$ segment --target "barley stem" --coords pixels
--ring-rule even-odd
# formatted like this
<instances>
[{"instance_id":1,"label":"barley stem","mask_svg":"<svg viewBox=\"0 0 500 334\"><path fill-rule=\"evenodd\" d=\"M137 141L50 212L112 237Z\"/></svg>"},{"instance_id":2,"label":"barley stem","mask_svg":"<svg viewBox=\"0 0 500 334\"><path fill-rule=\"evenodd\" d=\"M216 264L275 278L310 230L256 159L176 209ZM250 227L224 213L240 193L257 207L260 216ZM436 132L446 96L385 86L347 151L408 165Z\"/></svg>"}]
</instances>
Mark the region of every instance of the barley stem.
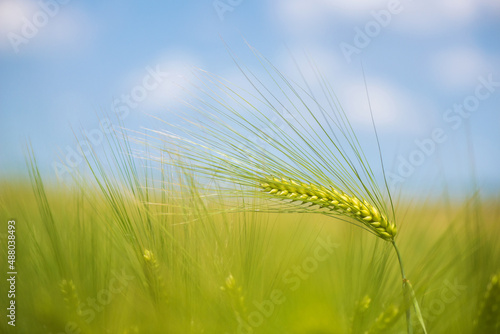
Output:
<instances>
[{"instance_id":1,"label":"barley stem","mask_svg":"<svg viewBox=\"0 0 500 334\"><path fill-rule=\"evenodd\" d=\"M412 334L413 330L411 320L411 313L409 301L408 302L407 283L406 285L407 280L405 275L404 268L402 261L401 255L398 248L397 247L395 242L393 239L392 243L396 252L400 266L401 273L403 285L403 291L404 295L406 312L407 330L408 334Z\"/></svg>"},{"instance_id":2,"label":"barley stem","mask_svg":"<svg viewBox=\"0 0 500 334\"><path fill-rule=\"evenodd\" d=\"M400 266L401 273L403 285L403 290L405 302L406 311L407 327L407 333L412 334L413 330L411 318L411 313L410 298L412 303L415 310L416 315L419 321L424 333L427 334L426 328L423 319L418 302L412 287L409 281L406 277L402 261L401 255L397 246L394 240L392 240L392 243L396 252Z\"/></svg>"}]
</instances>

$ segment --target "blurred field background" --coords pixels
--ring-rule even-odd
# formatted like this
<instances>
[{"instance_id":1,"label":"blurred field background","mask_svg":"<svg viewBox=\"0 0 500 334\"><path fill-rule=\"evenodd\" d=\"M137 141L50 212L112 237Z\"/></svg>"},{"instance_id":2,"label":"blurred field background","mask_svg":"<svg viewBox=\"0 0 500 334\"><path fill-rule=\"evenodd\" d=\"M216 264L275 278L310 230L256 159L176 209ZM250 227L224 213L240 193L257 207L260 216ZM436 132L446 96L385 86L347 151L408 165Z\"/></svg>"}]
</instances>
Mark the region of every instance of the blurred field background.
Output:
<instances>
[{"instance_id":1,"label":"blurred field background","mask_svg":"<svg viewBox=\"0 0 500 334\"><path fill-rule=\"evenodd\" d=\"M357 228L331 218L313 214L227 213L226 209L201 197L190 177L181 178L190 190L181 192L155 178L124 155L116 151L117 173L99 169L100 161L95 161L96 177L69 190L43 183L35 164L31 165L32 182L2 182L1 217L15 217L17 222L18 318L15 332L2 321L2 332L33 333L405 333L405 323L397 260L389 244ZM397 208L400 234L397 239L406 262L407 275L412 279L430 333L494 333L498 325L498 285L492 300L485 297L492 277L499 269L500 248L497 241L499 207L497 201L483 200L475 193L466 201L399 201ZM143 184L166 184L165 189L148 190ZM484 322L489 315L486 330L474 324ZM7 291L6 280L1 283L2 291ZM7 254L4 246L0 255L6 258ZM486 302L486 314L479 311Z\"/></svg>"}]
</instances>

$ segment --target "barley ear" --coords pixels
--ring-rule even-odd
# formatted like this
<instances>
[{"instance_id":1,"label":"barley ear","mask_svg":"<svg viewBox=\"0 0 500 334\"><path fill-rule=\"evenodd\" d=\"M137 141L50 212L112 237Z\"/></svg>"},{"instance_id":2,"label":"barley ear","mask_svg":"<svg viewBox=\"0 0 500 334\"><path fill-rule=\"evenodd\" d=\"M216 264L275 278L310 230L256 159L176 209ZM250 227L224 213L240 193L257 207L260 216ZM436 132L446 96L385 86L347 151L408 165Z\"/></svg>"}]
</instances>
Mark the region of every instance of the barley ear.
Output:
<instances>
[{"instance_id":1,"label":"barley ear","mask_svg":"<svg viewBox=\"0 0 500 334\"><path fill-rule=\"evenodd\" d=\"M363 323L363 319L366 312L370 307L371 305L371 298L367 295L365 295L362 299L357 302L355 306L353 315L350 320L351 320L351 324L349 333L359 333L361 327Z\"/></svg>"},{"instance_id":2,"label":"barley ear","mask_svg":"<svg viewBox=\"0 0 500 334\"><path fill-rule=\"evenodd\" d=\"M480 306L478 314L474 322L474 326L477 333L495 333L500 331L500 273L492 276L489 282Z\"/></svg>"},{"instance_id":3,"label":"barley ear","mask_svg":"<svg viewBox=\"0 0 500 334\"><path fill-rule=\"evenodd\" d=\"M311 183L300 182L284 178L272 177L268 177L260 181L260 187L264 192L273 197L285 200L297 201L312 206L317 206L322 209L326 209L336 214L352 218L379 237L385 240L393 240L397 232L395 224L389 221L386 216L375 206L362 199L355 196L351 196L340 190L330 187L323 186Z\"/></svg>"},{"instance_id":4,"label":"barley ear","mask_svg":"<svg viewBox=\"0 0 500 334\"><path fill-rule=\"evenodd\" d=\"M165 285L162 277L160 271L160 267L153 252L147 249L145 249L143 254L144 264L143 268L146 279L146 283L150 293L153 299L157 304L166 300L167 296L165 290Z\"/></svg>"},{"instance_id":5,"label":"barley ear","mask_svg":"<svg viewBox=\"0 0 500 334\"><path fill-rule=\"evenodd\" d=\"M74 322L77 326L77 330L82 334L91 332L91 331L87 322L83 321L82 315L82 311L80 305L80 301L76 287L72 280L63 279L59 284L59 287L64 300L65 305L69 313L69 316L72 322Z\"/></svg>"},{"instance_id":6,"label":"barley ear","mask_svg":"<svg viewBox=\"0 0 500 334\"><path fill-rule=\"evenodd\" d=\"M72 280L63 279L59 284L61 293L62 293L66 307L70 311L72 315L77 315L79 316L81 312L79 308L80 301L77 293L76 288Z\"/></svg>"},{"instance_id":7,"label":"barley ear","mask_svg":"<svg viewBox=\"0 0 500 334\"><path fill-rule=\"evenodd\" d=\"M225 280L224 285L220 287L221 290L226 292L229 298L238 323L242 322L242 321L247 319L247 309L245 304L245 300L242 287L239 285L233 275L232 276L231 272Z\"/></svg>"},{"instance_id":8,"label":"barley ear","mask_svg":"<svg viewBox=\"0 0 500 334\"><path fill-rule=\"evenodd\" d=\"M139 328L136 326L132 326L127 328L123 331L123 334L139 334L140 332L139 333Z\"/></svg>"},{"instance_id":9,"label":"barley ear","mask_svg":"<svg viewBox=\"0 0 500 334\"><path fill-rule=\"evenodd\" d=\"M388 330L394 325L401 314L401 310L396 306L391 304L388 308L383 311L375 320L373 324L364 334L384 333Z\"/></svg>"}]
</instances>

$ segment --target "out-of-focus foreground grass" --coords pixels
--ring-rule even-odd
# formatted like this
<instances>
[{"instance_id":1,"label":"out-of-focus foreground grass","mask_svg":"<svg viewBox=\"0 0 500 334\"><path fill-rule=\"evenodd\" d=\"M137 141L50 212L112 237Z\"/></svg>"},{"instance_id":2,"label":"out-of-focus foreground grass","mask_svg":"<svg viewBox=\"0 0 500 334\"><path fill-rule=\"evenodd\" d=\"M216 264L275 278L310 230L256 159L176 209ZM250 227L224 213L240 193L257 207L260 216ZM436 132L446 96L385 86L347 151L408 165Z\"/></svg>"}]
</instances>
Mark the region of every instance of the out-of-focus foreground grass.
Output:
<instances>
[{"instance_id":1,"label":"out-of-focus foreground grass","mask_svg":"<svg viewBox=\"0 0 500 334\"><path fill-rule=\"evenodd\" d=\"M7 263L7 221L15 218L17 247L16 328L9 327L4 314L0 327L2 333L310 333L404 333L406 329L401 284L396 257L387 243L343 222L317 214L294 215L229 211L222 194L216 201L209 201L196 191L196 186L185 178L186 192L167 185L169 176L163 175L154 191L147 187L148 175L139 180L139 173L125 163L122 173L126 179L98 173L98 182L85 182L71 188L43 185L34 165L31 184L20 182L3 182L1 187L0 210L2 222L0 256L5 270ZM479 315L491 277L499 270L498 220L500 207L491 202L473 197L465 202L448 204L434 201L398 204L399 244L406 261L406 270L415 288L430 333L484 333L483 325L498 329L498 318L487 320L495 311L492 304L497 297L487 299L483 312ZM7 280L1 279L2 310L6 310Z\"/></svg>"}]
</instances>

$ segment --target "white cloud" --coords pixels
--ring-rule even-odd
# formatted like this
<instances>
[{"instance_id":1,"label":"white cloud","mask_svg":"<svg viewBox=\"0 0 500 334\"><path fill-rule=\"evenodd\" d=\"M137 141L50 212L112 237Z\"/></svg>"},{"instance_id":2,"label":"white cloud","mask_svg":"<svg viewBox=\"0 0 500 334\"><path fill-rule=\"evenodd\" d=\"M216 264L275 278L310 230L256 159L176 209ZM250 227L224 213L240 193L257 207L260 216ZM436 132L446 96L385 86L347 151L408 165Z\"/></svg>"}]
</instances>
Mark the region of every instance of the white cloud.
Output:
<instances>
[{"instance_id":1,"label":"white cloud","mask_svg":"<svg viewBox=\"0 0 500 334\"><path fill-rule=\"evenodd\" d=\"M434 75L436 76L436 80L446 88L452 89L461 88L466 88L477 85L477 77L487 72L491 72L491 66L486 56L477 49L470 47L457 47L444 50L436 55L432 58L430 66Z\"/></svg>"},{"instance_id":2,"label":"white cloud","mask_svg":"<svg viewBox=\"0 0 500 334\"><path fill-rule=\"evenodd\" d=\"M8 0L0 2L0 32L3 34L7 33L7 32L17 28L22 22L23 16L27 16L35 10L35 7L33 3L26 1L19 0L19 1Z\"/></svg>"},{"instance_id":3,"label":"white cloud","mask_svg":"<svg viewBox=\"0 0 500 334\"><path fill-rule=\"evenodd\" d=\"M277 2L278 6L278 13L282 13L286 17L290 19L290 23L295 25L297 19L303 22L318 23L318 19L325 19L330 15L335 13L343 15L357 16L366 14L365 12L374 9L386 7L388 0L362 0L356 1L334 0L312 0L308 1L298 0L281 0Z\"/></svg>"},{"instance_id":4,"label":"white cloud","mask_svg":"<svg viewBox=\"0 0 500 334\"><path fill-rule=\"evenodd\" d=\"M407 32L420 33L433 33L436 29L451 28L466 25L477 20L481 12L490 11L500 12L500 0L423 0L419 1L399 0L402 11L398 16L404 15L404 20L398 20L397 24L391 23L392 29L399 29ZM296 32L305 29L309 31L320 29L324 24L334 22L339 19L351 19L356 21L374 19L369 15L372 10L376 11L388 8L389 3L394 2L390 0L371 0L354 1L332 0L313 0L309 1L295 0L281 0L276 2L275 10L285 27ZM360 25L364 22L356 22Z\"/></svg>"},{"instance_id":5,"label":"white cloud","mask_svg":"<svg viewBox=\"0 0 500 334\"><path fill-rule=\"evenodd\" d=\"M371 105L377 129L392 134L409 134L416 135L426 133L429 124L425 122L432 122L437 115L436 108L427 101L385 79L374 77L367 77L368 90L370 95ZM314 47L307 51L311 61L315 63L321 73L331 85L349 119L352 123L367 129L371 129L372 124L365 86L359 68L353 69L345 66L342 59L338 59L333 52L321 47ZM309 62L303 55L302 50L292 48L291 52L296 58L298 65L315 95L323 106L328 105L322 96L322 89L314 73L310 68ZM297 72L296 66L288 53L283 53L274 58L276 62L287 76ZM298 74L292 76L301 87L303 82Z\"/></svg>"},{"instance_id":6,"label":"white cloud","mask_svg":"<svg viewBox=\"0 0 500 334\"><path fill-rule=\"evenodd\" d=\"M339 56L328 49L314 43L310 45L301 44L300 47L293 46L282 52L277 54L274 58L273 64L279 64L278 69L288 77L301 85L303 84L302 75L309 84L313 84L317 79L314 67L326 78L333 77L341 71L345 65L345 60L337 58Z\"/></svg>"},{"instance_id":7,"label":"white cloud","mask_svg":"<svg viewBox=\"0 0 500 334\"><path fill-rule=\"evenodd\" d=\"M375 124L379 130L399 134L418 134L425 130L427 125L423 123L424 115L429 115L431 110L430 108L410 94L392 85L388 82L374 78L367 78L368 88ZM363 82L350 82L345 84L338 94L344 109L351 121L356 124L366 127L372 127L372 122L365 87Z\"/></svg>"},{"instance_id":8,"label":"white cloud","mask_svg":"<svg viewBox=\"0 0 500 334\"><path fill-rule=\"evenodd\" d=\"M71 5L71 1L67 4L60 4L56 1L52 2L40 2L23 0L17 1L7 0L0 3L0 49L14 53L24 53L39 52L56 54L62 51L80 51L82 46L85 46L92 32L92 25L85 14Z\"/></svg>"},{"instance_id":9,"label":"white cloud","mask_svg":"<svg viewBox=\"0 0 500 334\"><path fill-rule=\"evenodd\" d=\"M89 17L81 10L70 7L66 7L59 16L55 17L48 27L46 33L40 35L40 42L53 51L59 51L61 50L75 52L80 52L88 46L90 45L90 41L94 34L95 28Z\"/></svg>"},{"instance_id":10,"label":"white cloud","mask_svg":"<svg viewBox=\"0 0 500 334\"><path fill-rule=\"evenodd\" d=\"M318 2L323 3L324 6L332 11L341 11L346 14L355 16L359 15L363 15L363 12L366 11L387 7L389 0L359 0L355 1L335 0L315 0Z\"/></svg>"},{"instance_id":11,"label":"white cloud","mask_svg":"<svg viewBox=\"0 0 500 334\"><path fill-rule=\"evenodd\" d=\"M200 66L199 61L191 55L184 52L178 52L166 55L158 61L159 66L163 71L168 72L168 78L160 85L159 89L152 92L151 97L147 99L146 104L148 106L156 109L160 108L164 109L180 105L180 101L184 99L186 95L185 89L189 88L189 84L194 78L192 73L194 66Z\"/></svg>"},{"instance_id":12,"label":"white cloud","mask_svg":"<svg viewBox=\"0 0 500 334\"><path fill-rule=\"evenodd\" d=\"M199 61L187 52L179 51L175 51L164 55L142 68L130 72L122 82L118 89L123 94L130 95L135 109L147 112L155 113L168 111L175 107L180 107L186 96L186 88L189 88L189 83L194 80L193 74L193 68L200 65ZM121 94L116 97L121 100L125 100ZM153 71L157 75L150 75ZM143 97L141 92L145 92Z\"/></svg>"},{"instance_id":13,"label":"white cloud","mask_svg":"<svg viewBox=\"0 0 500 334\"><path fill-rule=\"evenodd\" d=\"M11 45L7 36L10 32L18 32L23 23L23 17L27 17L37 9L33 2L18 0L20 1L9 0L4 1L0 2L0 50L5 50L12 49Z\"/></svg>"},{"instance_id":14,"label":"white cloud","mask_svg":"<svg viewBox=\"0 0 500 334\"><path fill-rule=\"evenodd\" d=\"M464 0L441 0L437 1L426 1L404 2L404 20L400 20L398 26L402 31L423 34L432 34L439 30L453 28L459 26L466 25L474 21L477 17L479 11L483 6L482 1Z\"/></svg>"}]
</instances>

